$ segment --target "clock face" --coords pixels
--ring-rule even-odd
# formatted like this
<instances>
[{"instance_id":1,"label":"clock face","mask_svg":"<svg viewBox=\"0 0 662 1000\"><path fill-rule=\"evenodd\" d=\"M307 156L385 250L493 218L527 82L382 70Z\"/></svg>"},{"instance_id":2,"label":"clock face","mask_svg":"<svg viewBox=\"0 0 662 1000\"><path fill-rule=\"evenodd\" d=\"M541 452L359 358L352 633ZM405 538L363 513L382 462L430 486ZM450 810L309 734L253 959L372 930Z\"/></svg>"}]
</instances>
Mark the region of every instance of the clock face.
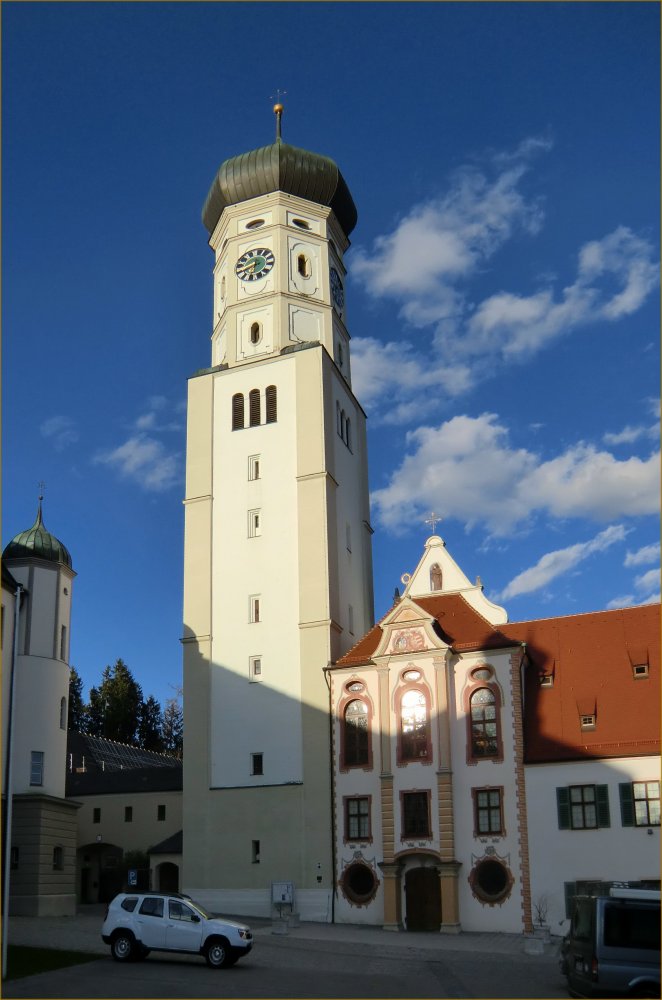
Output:
<instances>
[{"instance_id":1,"label":"clock face","mask_svg":"<svg viewBox=\"0 0 662 1000\"><path fill-rule=\"evenodd\" d=\"M339 274L333 266L330 270L330 280L333 300L338 309L341 310L344 304L344 292L342 283Z\"/></svg>"},{"instance_id":2,"label":"clock face","mask_svg":"<svg viewBox=\"0 0 662 1000\"><path fill-rule=\"evenodd\" d=\"M255 248L249 250L240 257L235 267L236 274L242 281L256 281L262 279L270 272L274 265L275 259L273 252L266 248Z\"/></svg>"}]
</instances>

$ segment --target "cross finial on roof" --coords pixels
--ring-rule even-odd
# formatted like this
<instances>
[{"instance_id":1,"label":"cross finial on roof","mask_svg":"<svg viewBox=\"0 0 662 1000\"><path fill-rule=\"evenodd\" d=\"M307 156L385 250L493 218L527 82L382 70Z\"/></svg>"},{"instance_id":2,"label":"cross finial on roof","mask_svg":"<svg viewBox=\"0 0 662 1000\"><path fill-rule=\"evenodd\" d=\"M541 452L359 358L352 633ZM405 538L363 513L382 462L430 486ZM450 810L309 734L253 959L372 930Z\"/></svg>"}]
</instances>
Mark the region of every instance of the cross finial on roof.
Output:
<instances>
[{"instance_id":1,"label":"cross finial on roof","mask_svg":"<svg viewBox=\"0 0 662 1000\"><path fill-rule=\"evenodd\" d=\"M424 523L430 525L433 535L435 532L436 525L442 521L441 517L433 512L431 512L430 517L426 519Z\"/></svg>"},{"instance_id":2,"label":"cross finial on roof","mask_svg":"<svg viewBox=\"0 0 662 1000\"><path fill-rule=\"evenodd\" d=\"M37 485L39 490L39 498L38 496L39 501L43 500L45 491L46 485L44 481L40 481Z\"/></svg>"},{"instance_id":3,"label":"cross finial on roof","mask_svg":"<svg viewBox=\"0 0 662 1000\"><path fill-rule=\"evenodd\" d=\"M277 89L275 95L271 94L271 99L276 101L273 108L276 118L276 141L281 142L281 122L283 111L284 110L281 98L286 95L287 91L283 90Z\"/></svg>"}]
</instances>

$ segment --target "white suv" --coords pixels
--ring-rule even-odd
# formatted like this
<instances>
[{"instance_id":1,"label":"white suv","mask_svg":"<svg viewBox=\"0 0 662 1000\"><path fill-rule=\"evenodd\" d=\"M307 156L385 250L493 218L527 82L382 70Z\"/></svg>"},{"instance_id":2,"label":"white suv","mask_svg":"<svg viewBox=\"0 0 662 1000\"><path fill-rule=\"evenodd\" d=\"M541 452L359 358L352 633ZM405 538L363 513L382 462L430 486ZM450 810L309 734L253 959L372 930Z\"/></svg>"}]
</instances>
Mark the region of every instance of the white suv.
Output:
<instances>
[{"instance_id":1,"label":"white suv","mask_svg":"<svg viewBox=\"0 0 662 1000\"><path fill-rule=\"evenodd\" d=\"M142 892L124 892L116 896L108 906L102 929L102 940L110 945L113 958L122 962L143 959L153 950L198 954L204 955L209 966L213 968L227 968L251 950L253 936L249 926L221 918L215 918L187 896L176 893Z\"/></svg>"}]
</instances>

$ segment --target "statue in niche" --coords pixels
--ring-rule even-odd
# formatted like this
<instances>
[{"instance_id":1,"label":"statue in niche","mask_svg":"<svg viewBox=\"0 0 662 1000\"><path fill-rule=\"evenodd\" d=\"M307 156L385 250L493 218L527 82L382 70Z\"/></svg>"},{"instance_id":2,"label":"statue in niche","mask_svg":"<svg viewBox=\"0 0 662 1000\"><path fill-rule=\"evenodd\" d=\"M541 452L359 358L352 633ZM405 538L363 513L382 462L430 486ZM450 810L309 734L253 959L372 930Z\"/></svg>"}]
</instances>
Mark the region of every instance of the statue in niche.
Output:
<instances>
[{"instance_id":1,"label":"statue in niche","mask_svg":"<svg viewBox=\"0 0 662 1000\"><path fill-rule=\"evenodd\" d=\"M442 574L440 566L436 563L430 568L430 589L433 591L438 591L442 589Z\"/></svg>"}]
</instances>

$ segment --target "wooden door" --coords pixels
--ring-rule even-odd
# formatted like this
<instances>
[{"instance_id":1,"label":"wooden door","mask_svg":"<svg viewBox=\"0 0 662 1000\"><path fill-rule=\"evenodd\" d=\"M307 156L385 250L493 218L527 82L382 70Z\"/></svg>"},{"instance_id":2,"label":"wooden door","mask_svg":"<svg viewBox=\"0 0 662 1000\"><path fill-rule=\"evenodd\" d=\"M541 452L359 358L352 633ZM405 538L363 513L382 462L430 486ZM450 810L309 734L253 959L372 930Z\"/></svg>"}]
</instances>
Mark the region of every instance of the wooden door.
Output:
<instances>
[{"instance_id":1,"label":"wooden door","mask_svg":"<svg viewBox=\"0 0 662 1000\"><path fill-rule=\"evenodd\" d=\"M418 868L407 871L405 879L406 909L406 926L408 931L439 931L441 923L441 899L439 875L434 868Z\"/></svg>"}]
</instances>

